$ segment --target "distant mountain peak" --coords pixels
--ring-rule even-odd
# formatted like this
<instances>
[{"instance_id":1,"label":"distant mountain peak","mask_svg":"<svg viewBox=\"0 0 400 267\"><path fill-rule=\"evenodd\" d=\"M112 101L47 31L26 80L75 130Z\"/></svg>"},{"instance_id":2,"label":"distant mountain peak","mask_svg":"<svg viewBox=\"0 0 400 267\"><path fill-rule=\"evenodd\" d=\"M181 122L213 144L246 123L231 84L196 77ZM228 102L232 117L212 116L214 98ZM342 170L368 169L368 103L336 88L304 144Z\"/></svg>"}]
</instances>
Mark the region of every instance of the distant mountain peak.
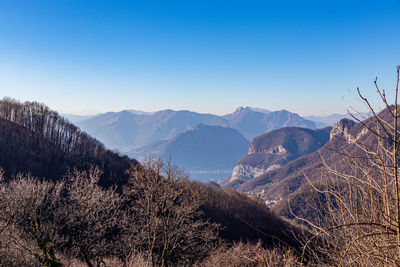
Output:
<instances>
[{"instance_id":1,"label":"distant mountain peak","mask_svg":"<svg viewBox=\"0 0 400 267\"><path fill-rule=\"evenodd\" d=\"M201 123L192 128L192 130L195 130L204 129L208 127L209 126L203 123Z\"/></svg>"},{"instance_id":2,"label":"distant mountain peak","mask_svg":"<svg viewBox=\"0 0 400 267\"><path fill-rule=\"evenodd\" d=\"M128 110L123 110L129 112L136 115L151 115L155 113L153 112L149 112L137 110L130 109Z\"/></svg>"},{"instance_id":3,"label":"distant mountain peak","mask_svg":"<svg viewBox=\"0 0 400 267\"><path fill-rule=\"evenodd\" d=\"M352 120L345 118L343 119L342 119L338 122L334 124L333 128L330 134L330 140L334 139L332 138L335 137L344 137L347 139L352 139L352 137L349 133L350 131L350 129L357 123Z\"/></svg>"},{"instance_id":4,"label":"distant mountain peak","mask_svg":"<svg viewBox=\"0 0 400 267\"><path fill-rule=\"evenodd\" d=\"M177 112L171 109L164 109L166 110L161 110L154 113L157 114L163 114L161 113L170 114Z\"/></svg>"},{"instance_id":5,"label":"distant mountain peak","mask_svg":"<svg viewBox=\"0 0 400 267\"><path fill-rule=\"evenodd\" d=\"M245 107L241 106L239 107L234 111L237 112L251 111L251 109L247 106Z\"/></svg>"},{"instance_id":6,"label":"distant mountain peak","mask_svg":"<svg viewBox=\"0 0 400 267\"><path fill-rule=\"evenodd\" d=\"M254 112L258 112L266 114L270 113L272 111L270 111L266 109L253 107L245 106L246 107L241 106L237 108L234 112L235 113L248 112L252 111Z\"/></svg>"}]
</instances>

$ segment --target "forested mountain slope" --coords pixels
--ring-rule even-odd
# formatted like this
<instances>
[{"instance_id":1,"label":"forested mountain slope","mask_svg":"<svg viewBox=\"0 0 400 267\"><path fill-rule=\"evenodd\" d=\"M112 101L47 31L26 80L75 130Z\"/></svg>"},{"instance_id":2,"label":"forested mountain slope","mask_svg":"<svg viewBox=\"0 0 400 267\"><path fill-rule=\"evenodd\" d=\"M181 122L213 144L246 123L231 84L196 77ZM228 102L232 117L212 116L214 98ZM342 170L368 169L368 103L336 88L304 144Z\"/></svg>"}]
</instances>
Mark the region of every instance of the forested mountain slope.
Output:
<instances>
[{"instance_id":1,"label":"forested mountain slope","mask_svg":"<svg viewBox=\"0 0 400 267\"><path fill-rule=\"evenodd\" d=\"M13 176L20 172L28 172L35 176L56 180L60 179L66 172L75 168L82 169L88 169L92 164L100 167L104 173L101 178L101 183L105 185L118 184L123 184L127 178L125 171L132 164L137 164L137 162L125 156L121 156L107 149L98 141L80 130L75 126L44 105L34 102L21 103L10 99L3 99L0 103L0 152L0 165L4 170L7 177Z\"/></svg>"}]
</instances>

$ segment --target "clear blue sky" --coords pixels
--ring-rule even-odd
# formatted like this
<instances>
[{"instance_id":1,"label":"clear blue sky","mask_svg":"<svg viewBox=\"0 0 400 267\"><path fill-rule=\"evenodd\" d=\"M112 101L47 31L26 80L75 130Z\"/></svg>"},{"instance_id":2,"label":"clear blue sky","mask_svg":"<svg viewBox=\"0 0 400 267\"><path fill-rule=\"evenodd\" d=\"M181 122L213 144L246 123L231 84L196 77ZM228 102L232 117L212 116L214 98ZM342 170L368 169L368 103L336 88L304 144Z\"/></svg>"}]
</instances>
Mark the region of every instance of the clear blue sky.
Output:
<instances>
[{"instance_id":1,"label":"clear blue sky","mask_svg":"<svg viewBox=\"0 0 400 267\"><path fill-rule=\"evenodd\" d=\"M229 113L239 106L255 106L273 110L286 109L306 115L339 112L344 113L346 106L358 103L349 91L354 92L359 85L368 97L375 99L372 80L378 75L387 91L394 86L394 66L400 63L400 4L398 0L353 1L329 0L221 1L217 0L147 1L19 0L0 0L0 96L9 96L23 101L32 100L40 101L61 112L104 111L130 109L151 111L169 108L194 110L198 112L222 114Z\"/></svg>"}]
</instances>

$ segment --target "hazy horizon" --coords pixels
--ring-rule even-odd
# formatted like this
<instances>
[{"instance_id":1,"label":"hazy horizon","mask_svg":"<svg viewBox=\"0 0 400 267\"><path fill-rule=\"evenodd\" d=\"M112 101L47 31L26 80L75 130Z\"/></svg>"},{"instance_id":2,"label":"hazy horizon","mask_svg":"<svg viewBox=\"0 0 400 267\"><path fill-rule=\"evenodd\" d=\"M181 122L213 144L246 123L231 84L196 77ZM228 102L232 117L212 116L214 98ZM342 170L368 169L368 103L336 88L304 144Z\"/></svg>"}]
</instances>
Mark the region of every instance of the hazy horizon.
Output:
<instances>
[{"instance_id":1,"label":"hazy horizon","mask_svg":"<svg viewBox=\"0 0 400 267\"><path fill-rule=\"evenodd\" d=\"M173 109L169 108L149 111L150 110L140 110L132 108L123 109L117 110L99 111L91 110L82 110L80 111L78 110L70 112L62 112L57 110L55 110L61 114L69 115L86 116L94 116L110 112L112 112L116 113L128 110L128 111L132 111L148 113L153 113L161 111L169 110L178 111L188 111L197 113L202 114L209 114L221 116L227 115L235 112L237 109L242 108L248 108L246 107L253 108L267 109L269 108L259 107L240 106L227 113L215 113L204 111L206 112L200 112L195 110L185 109ZM324 113L322 110L320 113L314 114L302 114L294 110L286 109L278 109L276 110L268 110L273 112L276 111L286 110L290 112L295 113L301 116L317 116L317 117L333 115L340 115L347 114L347 111L345 110L341 113L336 112L332 113ZM364 113L366 111L359 111Z\"/></svg>"}]
</instances>

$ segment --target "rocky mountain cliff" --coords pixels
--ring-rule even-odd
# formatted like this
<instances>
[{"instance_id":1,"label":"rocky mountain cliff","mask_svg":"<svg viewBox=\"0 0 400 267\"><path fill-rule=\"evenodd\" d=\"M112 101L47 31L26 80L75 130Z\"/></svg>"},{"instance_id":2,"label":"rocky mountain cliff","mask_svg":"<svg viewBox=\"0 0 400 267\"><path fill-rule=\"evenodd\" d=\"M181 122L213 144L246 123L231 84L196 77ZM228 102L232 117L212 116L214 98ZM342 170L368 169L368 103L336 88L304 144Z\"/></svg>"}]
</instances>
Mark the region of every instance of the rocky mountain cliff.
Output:
<instances>
[{"instance_id":1,"label":"rocky mountain cliff","mask_svg":"<svg viewBox=\"0 0 400 267\"><path fill-rule=\"evenodd\" d=\"M293 127L285 127L280 129L269 132L253 139L248 155L240 160L235 166L230 179L224 186L228 186L248 181L256 177L277 169L291 161L303 155L311 153L319 149L328 141L332 127L314 130L305 128Z\"/></svg>"}]
</instances>

